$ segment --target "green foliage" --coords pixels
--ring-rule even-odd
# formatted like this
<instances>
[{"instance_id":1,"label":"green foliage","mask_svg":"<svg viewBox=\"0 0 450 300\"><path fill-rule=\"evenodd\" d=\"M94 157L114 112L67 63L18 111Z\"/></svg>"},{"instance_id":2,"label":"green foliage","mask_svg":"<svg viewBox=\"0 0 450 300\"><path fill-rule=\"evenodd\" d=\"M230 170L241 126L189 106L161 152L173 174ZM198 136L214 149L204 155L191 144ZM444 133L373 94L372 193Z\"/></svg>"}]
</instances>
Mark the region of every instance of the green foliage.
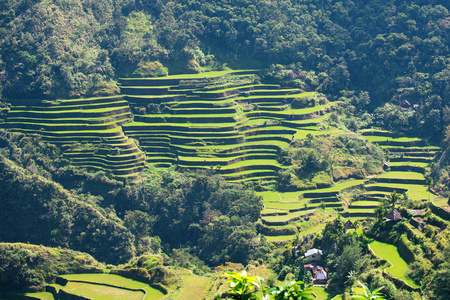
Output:
<instances>
[{"instance_id":1,"label":"green foliage","mask_svg":"<svg viewBox=\"0 0 450 300\"><path fill-rule=\"evenodd\" d=\"M168 76L168 71L166 67L165 69L161 63L157 61L149 62L145 62L141 61L138 65L138 69L135 70L132 75L134 77L142 78L147 77L155 77Z\"/></svg>"},{"instance_id":2,"label":"green foliage","mask_svg":"<svg viewBox=\"0 0 450 300\"><path fill-rule=\"evenodd\" d=\"M42 290L45 284L54 282L57 275L68 273L97 272L102 272L101 266L93 257L88 254L65 249L31 245L27 244L13 243L0 243L0 287L2 291L13 291L22 290L35 291Z\"/></svg>"},{"instance_id":3,"label":"green foliage","mask_svg":"<svg viewBox=\"0 0 450 300\"><path fill-rule=\"evenodd\" d=\"M273 299L277 300L302 299L310 300L315 299L312 295L312 289L308 288L302 288L305 284L301 281L294 281L286 283L283 287L278 286L273 288L269 290L269 294L273 296Z\"/></svg>"},{"instance_id":4,"label":"green foliage","mask_svg":"<svg viewBox=\"0 0 450 300\"><path fill-rule=\"evenodd\" d=\"M393 207L397 204L402 200L402 195L398 193L395 190L388 195L385 198L386 203L392 207Z\"/></svg>"},{"instance_id":5,"label":"green foliage","mask_svg":"<svg viewBox=\"0 0 450 300\"><path fill-rule=\"evenodd\" d=\"M121 199L114 204L119 214L125 211L138 209L155 220L151 227L153 234L161 237L162 243L167 243L172 247L189 246L194 250L193 254L197 255L211 266L216 266L229 261L244 263L262 256L266 251L265 242L259 239L255 224L259 218L262 207L260 200L254 193L237 186L228 186L220 177L197 174L184 174L170 170L161 170L149 169L145 184L128 185L122 189L117 190L116 199Z\"/></svg>"},{"instance_id":6,"label":"green foliage","mask_svg":"<svg viewBox=\"0 0 450 300\"><path fill-rule=\"evenodd\" d=\"M226 295L234 299L244 300L257 299L267 300L270 299L278 300L287 299L314 299L312 295L312 291L310 288L306 288L304 282L300 281L293 281L285 283L283 286L276 286L270 289L263 286L263 278L256 276L249 276L245 270L240 273L233 272L225 273L222 276L229 278L228 283L230 288Z\"/></svg>"},{"instance_id":7,"label":"green foliage","mask_svg":"<svg viewBox=\"0 0 450 300\"><path fill-rule=\"evenodd\" d=\"M228 282L230 289L228 295L233 299L241 300L245 300L256 299L256 292L261 289L263 281L262 277L256 276L249 276L245 270L241 274L233 272L228 273L224 273L223 276L229 278Z\"/></svg>"},{"instance_id":8,"label":"green foliage","mask_svg":"<svg viewBox=\"0 0 450 300\"><path fill-rule=\"evenodd\" d=\"M370 290L367 286L362 283L358 281L359 284L361 285L364 292L365 293L355 293L351 294L351 298L354 299L363 299L367 300L376 299L384 299L384 297L382 293L380 291L385 287L379 287L373 290Z\"/></svg>"},{"instance_id":9,"label":"green foliage","mask_svg":"<svg viewBox=\"0 0 450 300\"><path fill-rule=\"evenodd\" d=\"M96 197L88 195L81 195L73 194L63 188L58 184L22 168L0 154L0 163L2 170L0 177L0 201L2 206L8 209L0 210L0 241L18 241L66 247L76 250L92 253L97 259L110 263L125 262L134 256L134 237L128 229L124 227L113 211L100 209L96 204Z\"/></svg>"},{"instance_id":10,"label":"green foliage","mask_svg":"<svg viewBox=\"0 0 450 300\"><path fill-rule=\"evenodd\" d=\"M289 168L279 172L279 189L312 188L326 186L330 186L335 181L352 177L362 178L369 174L377 173L381 171L381 167L384 160L384 156L380 148L369 143L355 134L351 133L347 133L329 137L311 137L304 141L296 141L290 144L289 148L282 150L279 154L279 161L287 165L291 165Z\"/></svg>"},{"instance_id":11,"label":"green foliage","mask_svg":"<svg viewBox=\"0 0 450 300\"><path fill-rule=\"evenodd\" d=\"M146 254L132 259L126 264L118 267L111 270L111 274L117 274L122 276L149 284L153 285L158 284L165 289L165 287L176 283L179 279L177 275L173 271L167 267L163 265L164 257L157 255Z\"/></svg>"}]
</instances>

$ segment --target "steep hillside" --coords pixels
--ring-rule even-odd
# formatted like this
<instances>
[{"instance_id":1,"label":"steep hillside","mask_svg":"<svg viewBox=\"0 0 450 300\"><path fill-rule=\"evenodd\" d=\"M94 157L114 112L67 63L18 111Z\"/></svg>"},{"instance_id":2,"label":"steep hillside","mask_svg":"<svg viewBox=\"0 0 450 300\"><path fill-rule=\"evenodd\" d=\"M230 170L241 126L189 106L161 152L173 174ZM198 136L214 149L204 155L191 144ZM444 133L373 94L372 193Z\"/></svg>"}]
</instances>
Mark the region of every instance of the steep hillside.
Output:
<instances>
[{"instance_id":1,"label":"steep hillside","mask_svg":"<svg viewBox=\"0 0 450 300\"><path fill-rule=\"evenodd\" d=\"M99 208L90 196L82 197L73 194L56 183L22 168L0 154L0 166L2 171L0 177L0 201L3 208L0 213L2 221L0 225L0 240L4 242L27 242L52 246L61 246L93 254L98 260L110 263L124 262L134 256L134 237L114 213Z\"/></svg>"},{"instance_id":2,"label":"steep hillside","mask_svg":"<svg viewBox=\"0 0 450 300\"><path fill-rule=\"evenodd\" d=\"M75 272L102 272L102 265L98 263L95 259L88 254L70 250L18 243L0 243L0 270L2 274L0 281L0 287L1 291L29 290L31 291L42 290L45 284L54 281L57 275Z\"/></svg>"}]
</instances>

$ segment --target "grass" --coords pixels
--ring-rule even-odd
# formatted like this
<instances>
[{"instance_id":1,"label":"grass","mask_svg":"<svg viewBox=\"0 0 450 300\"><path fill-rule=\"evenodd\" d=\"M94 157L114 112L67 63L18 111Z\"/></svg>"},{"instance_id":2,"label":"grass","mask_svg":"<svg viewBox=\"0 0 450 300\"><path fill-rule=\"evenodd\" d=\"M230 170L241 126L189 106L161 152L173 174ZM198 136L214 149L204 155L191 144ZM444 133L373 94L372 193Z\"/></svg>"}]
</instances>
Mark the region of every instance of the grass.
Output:
<instances>
[{"instance_id":1,"label":"grass","mask_svg":"<svg viewBox=\"0 0 450 300\"><path fill-rule=\"evenodd\" d=\"M232 87L222 89L218 90L200 91L197 93L202 94L208 94L221 93L229 91L242 89L255 87L262 86L266 86L263 84L254 84L250 85L247 85Z\"/></svg>"},{"instance_id":2,"label":"grass","mask_svg":"<svg viewBox=\"0 0 450 300\"><path fill-rule=\"evenodd\" d=\"M389 171L391 172L386 172L379 175L378 178L392 178L411 179L424 179L424 175L421 173L413 172L407 171L409 172L397 171Z\"/></svg>"},{"instance_id":3,"label":"grass","mask_svg":"<svg viewBox=\"0 0 450 300\"><path fill-rule=\"evenodd\" d=\"M399 255L397 248L393 245L380 242L375 240L370 243L371 249L379 256L391 262L392 266L386 269L386 270L396 277L403 280L411 286L416 287L418 286L411 280L407 274L408 269L408 265L404 259Z\"/></svg>"},{"instance_id":4,"label":"grass","mask_svg":"<svg viewBox=\"0 0 450 300\"><path fill-rule=\"evenodd\" d=\"M365 139L373 143L389 141L390 142L416 142L423 141L419 138L415 138L405 137L396 138L383 136L364 136Z\"/></svg>"},{"instance_id":5,"label":"grass","mask_svg":"<svg viewBox=\"0 0 450 300\"><path fill-rule=\"evenodd\" d=\"M337 183L333 186L328 188L319 189L307 190L301 191L300 194L308 193L313 192L317 192L321 193L326 192L337 192L342 190L343 189L363 184L366 179L352 179L345 181L341 181Z\"/></svg>"},{"instance_id":6,"label":"grass","mask_svg":"<svg viewBox=\"0 0 450 300\"><path fill-rule=\"evenodd\" d=\"M133 291L101 285L92 284L75 282L70 282L61 289L69 293L89 298L95 300L120 300L124 299L133 300L142 300L144 296L144 293L140 291Z\"/></svg>"},{"instance_id":7,"label":"grass","mask_svg":"<svg viewBox=\"0 0 450 300\"><path fill-rule=\"evenodd\" d=\"M389 162L390 166L414 166L426 168L429 167L430 164L425 162L417 162L407 161L404 161L400 162Z\"/></svg>"},{"instance_id":8,"label":"grass","mask_svg":"<svg viewBox=\"0 0 450 300\"><path fill-rule=\"evenodd\" d=\"M383 202L375 201L353 201L351 205L362 206L377 206L381 204Z\"/></svg>"},{"instance_id":9,"label":"grass","mask_svg":"<svg viewBox=\"0 0 450 300\"><path fill-rule=\"evenodd\" d=\"M245 167L257 165L270 166L274 166L278 168L282 168L283 167L277 160L273 159L256 159L258 160L241 161L225 166L222 167L221 170L225 170L243 167Z\"/></svg>"},{"instance_id":10,"label":"grass","mask_svg":"<svg viewBox=\"0 0 450 300\"><path fill-rule=\"evenodd\" d=\"M261 214L264 215L275 213L287 213L287 211L286 210L270 208L264 208Z\"/></svg>"},{"instance_id":11,"label":"grass","mask_svg":"<svg viewBox=\"0 0 450 300\"><path fill-rule=\"evenodd\" d=\"M120 287L125 287L135 289L142 289L148 287L148 284L143 283L138 281L126 278L118 275L110 274L71 274L67 275L60 276L70 281L70 280L87 281L85 282L101 283L108 284Z\"/></svg>"},{"instance_id":12,"label":"grass","mask_svg":"<svg viewBox=\"0 0 450 300\"><path fill-rule=\"evenodd\" d=\"M374 213L374 208L350 208L347 210L351 213Z\"/></svg>"},{"instance_id":13,"label":"grass","mask_svg":"<svg viewBox=\"0 0 450 300\"><path fill-rule=\"evenodd\" d=\"M407 195L408 195L410 199L418 201L423 200L427 200L428 199L430 195L428 191L428 185L404 184L383 183L381 184L370 184L365 186L368 187L375 187L373 186L396 188L404 189L408 189ZM430 199L432 199L437 196L433 195L432 193Z\"/></svg>"},{"instance_id":14,"label":"grass","mask_svg":"<svg viewBox=\"0 0 450 300\"><path fill-rule=\"evenodd\" d=\"M448 205L449 199L447 198L440 198L433 200L433 202L436 206L441 207L449 207L449 203Z\"/></svg>"},{"instance_id":15,"label":"grass","mask_svg":"<svg viewBox=\"0 0 450 300\"><path fill-rule=\"evenodd\" d=\"M30 297L34 297L31 299L35 299L48 300L54 300L53 294L52 294L48 292L38 292L34 293L27 293L23 295Z\"/></svg>"},{"instance_id":16,"label":"grass","mask_svg":"<svg viewBox=\"0 0 450 300\"><path fill-rule=\"evenodd\" d=\"M327 188L319 189L305 190L292 192L288 192L282 193L284 192L271 191L257 192L255 193L263 198L263 202L267 205L274 208L282 208L286 204L280 204L280 207L276 204L272 203L269 204L268 202L295 202L298 206L299 202L297 197L305 193L316 192L320 193L325 192L337 192L343 189L351 187L360 185L364 183L365 179L359 180L349 180L336 183L334 186ZM301 201L302 203L305 201Z\"/></svg>"},{"instance_id":17,"label":"grass","mask_svg":"<svg viewBox=\"0 0 450 300\"><path fill-rule=\"evenodd\" d=\"M210 279L205 277L202 277L190 274L185 274L187 275L182 275L182 278L184 282L184 287L180 294L176 299L182 300L189 299L199 299L205 288Z\"/></svg>"},{"instance_id":18,"label":"grass","mask_svg":"<svg viewBox=\"0 0 450 300\"><path fill-rule=\"evenodd\" d=\"M286 211L290 209L297 209L304 208L304 204L299 202L295 203L290 203L264 202L265 207L268 209L273 209L284 210Z\"/></svg>"},{"instance_id":19,"label":"grass","mask_svg":"<svg viewBox=\"0 0 450 300\"><path fill-rule=\"evenodd\" d=\"M268 222L288 222L293 219L297 217L302 215L302 212L297 212L293 213L289 213L285 215L266 216L262 218Z\"/></svg>"},{"instance_id":20,"label":"grass","mask_svg":"<svg viewBox=\"0 0 450 300\"><path fill-rule=\"evenodd\" d=\"M295 239L296 235L278 235L276 236L265 236L265 237L269 242L284 241Z\"/></svg>"},{"instance_id":21,"label":"grass","mask_svg":"<svg viewBox=\"0 0 450 300\"><path fill-rule=\"evenodd\" d=\"M312 291L316 297L316 299L320 300L324 300L331 299L329 293L325 291L324 287L318 286L313 286L312 289Z\"/></svg>"},{"instance_id":22,"label":"grass","mask_svg":"<svg viewBox=\"0 0 450 300\"><path fill-rule=\"evenodd\" d=\"M301 230L299 233L302 235L308 235L312 233L314 233L320 231L324 229L326 225L326 222L324 222L310 228L305 230Z\"/></svg>"},{"instance_id":23,"label":"grass","mask_svg":"<svg viewBox=\"0 0 450 300\"><path fill-rule=\"evenodd\" d=\"M66 291L94 299L142 299L144 293L136 291L135 292L122 289L120 288L137 289L145 290L147 293L146 299L159 299L164 296L161 292L151 287L145 283L123 277L118 275L108 274L70 274L61 276L62 277L69 280L69 284L61 288ZM74 282L72 281L83 281L97 284L82 283ZM116 288L101 285L106 284L115 286Z\"/></svg>"}]
</instances>

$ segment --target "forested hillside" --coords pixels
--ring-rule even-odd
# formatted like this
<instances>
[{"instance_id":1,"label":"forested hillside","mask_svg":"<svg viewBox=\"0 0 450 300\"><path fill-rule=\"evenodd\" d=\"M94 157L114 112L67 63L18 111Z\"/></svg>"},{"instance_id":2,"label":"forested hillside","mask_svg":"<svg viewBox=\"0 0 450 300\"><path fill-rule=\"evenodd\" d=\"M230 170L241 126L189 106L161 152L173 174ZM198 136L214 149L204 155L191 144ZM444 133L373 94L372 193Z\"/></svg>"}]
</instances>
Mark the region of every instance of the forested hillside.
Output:
<instances>
[{"instance_id":1,"label":"forested hillside","mask_svg":"<svg viewBox=\"0 0 450 300\"><path fill-rule=\"evenodd\" d=\"M134 1L3 1L1 5L1 80L4 100L11 101L22 99L48 99L119 93L115 81L118 77L129 76L140 77L157 74L195 72L220 67L226 63L231 66L264 68L276 64L286 65L286 71L275 79L307 89L316 89L336 98L347 95L348 90L367 91L369 96L358 99L356 104L362 109L378 110L374 117L377 125L409 131L413 130L435 141L440 141L449 122L448 110L449 84L450 5L445 1L258 1L164 1ZM398 105L403 99L420 106L413 112L397 111L385 103Z\"/></svg>"},{"instance_id":2,"label":"forested hillside","mask_svg":"<svg viewBox=\"0 0 450 300\"><path fill-rule=\"evenodd\" d=\"M0 300L7 292L64 288L54 281L62 273L109 272L144 282L171 300L190 293L189 299L218 299L232 296L221 273L246 270L267 280L258 297L286 281L314 282L310 272L304 268L306 250L319 247L324 254L321 263L329 274L327 287L314 287L319 299L348 299L360 280L372 288L381 286L386 299L446 299L450 279L449 262L450 190L450 2L442 0L339 0L113 0L0 0ZM386 258L377 249L390 249L396 259Z\"/></svg>"}]
</instances>

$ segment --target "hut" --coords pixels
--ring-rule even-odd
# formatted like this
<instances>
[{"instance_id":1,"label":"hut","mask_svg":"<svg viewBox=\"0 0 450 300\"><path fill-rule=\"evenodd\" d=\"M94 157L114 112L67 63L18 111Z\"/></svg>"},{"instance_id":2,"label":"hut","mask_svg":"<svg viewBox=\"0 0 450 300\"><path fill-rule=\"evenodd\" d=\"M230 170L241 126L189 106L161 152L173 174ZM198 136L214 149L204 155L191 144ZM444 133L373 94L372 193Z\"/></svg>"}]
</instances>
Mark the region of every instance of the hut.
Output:
<instances>
[{"instance_id":1,"label":"hut","mask_svg":"<svg viewBox=\"0 0 450 300\"><path fill-rule=\"evenodd\" d=\"M344 231L347 231L351 229L356 229L356 227L352 221L350 220L348 220L344 225Z\"/></svg>"},{"instance_id":2,"label":"hut","mask_svg":"<svg viewBox=\"0 0 450 300\"><path fill-rule=\"evenodd\" d=\"M392 209L385 217L385 221L388 222L397 222L403 219L402 218L402 217L396 208L392 208Z\"/></svg>"}]
</instances>

